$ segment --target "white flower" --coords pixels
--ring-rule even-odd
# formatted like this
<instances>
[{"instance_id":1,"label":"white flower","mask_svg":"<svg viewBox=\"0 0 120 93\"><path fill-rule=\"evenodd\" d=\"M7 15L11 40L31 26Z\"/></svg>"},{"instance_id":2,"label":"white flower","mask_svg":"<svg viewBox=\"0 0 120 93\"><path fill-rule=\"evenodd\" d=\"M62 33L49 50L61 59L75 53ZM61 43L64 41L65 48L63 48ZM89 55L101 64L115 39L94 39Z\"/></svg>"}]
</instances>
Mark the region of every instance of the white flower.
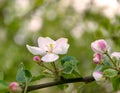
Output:
<instances>
[{"instance_id":1,"label":"white flower","mask_svg":"<svg viewBox=\"0 0 120 93\"><path fill-rule=\"evenodd\" d=\"M98 71L94 71L93 74L94 79L97 81L99 81L103 79L103 75L102 72Z\"/></svg>"},{"instance_id":2,"label":"white flower","mask_svg":"<svg viewBox=\"0 0 120 93\"><path fill-rule=\"evenodd\" d=\"M107 42L105 40L101 39L97 40L91 43L91 47L94 52L99 53L105 53L107 51L108 47Z\"/></svg>"},{"instance_id":3,"label":"white flower","mask_svg":"<svg viewBox=\"0 0 120 93\"><path fill-rule=\"evenodd\" d=\"M120 52L113 52L111 55L112 58L117 58L115 59L120 60Z\"/></svg>"},{"instance_id":4,"label":"white flower","mask_svg":"<svg viewBox=\"0 0 120 93\"><path fill-rule=\"evenodd\" d=\"M38 46L40 47L35 47L27 45L26 45L28 50L33 54L36 55L41 55L42 56L41 60L44 62L51 62L55 61L59 58L58 54L66 54L69 47L68 40L67 38L61 38L55 41L48 37L39 37L38 40Z\"/></svg>"}]
</instances>

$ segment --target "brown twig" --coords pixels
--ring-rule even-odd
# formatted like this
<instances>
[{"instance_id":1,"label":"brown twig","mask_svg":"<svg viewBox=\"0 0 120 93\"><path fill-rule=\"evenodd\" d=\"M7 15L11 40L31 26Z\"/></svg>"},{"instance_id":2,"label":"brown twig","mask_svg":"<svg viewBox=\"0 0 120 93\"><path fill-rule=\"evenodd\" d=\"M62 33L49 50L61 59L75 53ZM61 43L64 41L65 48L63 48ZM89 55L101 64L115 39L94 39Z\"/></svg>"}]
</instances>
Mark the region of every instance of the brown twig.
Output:
<instances>
[{"instance_id":1,"label":"brown twig","mask_svg":"<svg viewBox=\"0 0 120 93\"><path fill-rule=\"evenodd\" d=\"M42 89L43 88L50 87L58 85L70 83L81 82L85 82L86 83L94 81L94 78L91 76L86 77L82 78L83 77L78 78L74 78L66 79L62 77L61 78L59 81L51 82L37 85L34 85L28 86L27 91L28 92L35 90Z\"/></svg>"}]
</instances>

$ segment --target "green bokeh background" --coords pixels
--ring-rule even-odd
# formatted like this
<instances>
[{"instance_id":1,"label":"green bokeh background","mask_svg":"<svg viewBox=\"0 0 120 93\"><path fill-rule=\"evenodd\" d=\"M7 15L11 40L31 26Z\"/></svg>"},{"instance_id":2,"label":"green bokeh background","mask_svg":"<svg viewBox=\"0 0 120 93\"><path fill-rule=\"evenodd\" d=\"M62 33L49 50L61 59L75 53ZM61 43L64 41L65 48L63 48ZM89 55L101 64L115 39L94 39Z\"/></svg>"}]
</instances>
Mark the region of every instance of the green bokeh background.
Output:
<instances>
[{"instance_id":1,"label":"green bokeh background","mask_svg":"<svg viewBox=\"0 0 120 93\"><path fill-rule=\"evenodd\" d=\"M32 75L38 75L40 72L40 67L32 61L33 57L33 56L26 48L26 44L33 45L37 46L37 38L40 36L53 38L55 40L61 37L65 37L68 38L70 46L69 50L67 55L74 56L78 59L80 63L78 67L80 72L82 76L88 76L92 74L96 65L92 62L93 53L90 47L91 42L97 39L102 39L100 38L106 39L112 49L112 51L120 51L120 17L117 15L115 16L114 21L111 19L106 17L100 12L95 12L91 11L91 8L88 8L81 13L76 12L74 8L71 6L63 7L62 3L59 3L63 1L63 0L27 0L28 2L29 1L29 7L22 10L21 6L20 6L15 3L15 2L19 0L0 0L0 67L0 71L5 73L4 74L4 80L9 81L7 82L15 81L15 79L19 64L22 62L24 63L26 68L31 71ZM41 91L30 92L33 93L87 93L113 93L111 88L110 92L108 88L112 85L108 82L103 82L100 84L95 83L97 82L93 82L89 84L78 83L74 84L70 84L68 90L60 90L59 88L55 87L48 88L40 90ZM42 26L36 30L37 29L31 28L30 30L28 25L31 21L33 17L35 17L40 18L41 22L40 20ZM49 82L50 80L43 79L43 80L36 82L45 82L43 81ZM89 22L93 23L91 24L93 25L88 25ZM25 0L21 0L22 2L27 1ZM37 26L37 23L33 23L36 24ZM74 28L77 27L79 28Z\"/></svg>"}]
</instances>

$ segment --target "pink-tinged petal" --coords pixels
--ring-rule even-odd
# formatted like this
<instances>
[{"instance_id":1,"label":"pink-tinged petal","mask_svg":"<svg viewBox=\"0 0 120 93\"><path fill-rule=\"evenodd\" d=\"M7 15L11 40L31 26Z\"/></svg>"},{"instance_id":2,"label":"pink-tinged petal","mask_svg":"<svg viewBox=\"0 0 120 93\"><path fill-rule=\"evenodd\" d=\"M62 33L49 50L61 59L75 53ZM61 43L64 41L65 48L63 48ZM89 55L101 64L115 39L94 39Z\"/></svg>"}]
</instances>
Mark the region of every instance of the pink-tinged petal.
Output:
<instances>
[{"instance_id":1,"label":"pink-tinged petal","mask_svg":"<svg viewBox=\"0 0 120 93\"><path fill-rule=\"evenodd\" d=\"M113 52L111 55L112 58L117 58L115 59L120 60L120 52Z\"/></svg>"},{"instance_id":2,"label":"pink-tinged petal","mask_svg":"<svg viewBox=\"0 0 120 93\"><path fill-rule=\"evenodd\" d=\"M50 53L47 54L40 59L44 62L52 62L56 61L59 57L58 55Z\"/></svg>"},{"instance_id":3,"label":"pink-tinged petal","mask_svg":"<svg viewBox=\"0 0 120 93\"><path fill-rule=\"evenodd\" d=\"M100 49L103 51L105 51L106 47L107 49L107 44L105 40L99 40L98 44Z\"/></svg>"},{"instance_id":4,"label":"pink-tinged petal","mask_svg":"<svg viewBox=\"0 0 120 93\"><path fill-rule=\"evenodd\" d=\"M101 53L101 52L97 43L96 42L92 42L91 45L91 47L94 52Z\"/></svg>"},{"instance_id":5,"label":"pink-tinged petal","mask_svg":"<svg viewBox=\"0 0 120 93\"><path fill-rule=\"evenodd\" d=\"M69 46L68 42L67 44L68 40L69 39L63 38L59 38L61 39L56 40L56 44L54 49L53 50L54 53L57 54L66 54L68 50Z\"/></svg>"},{"instance_id":6,"label":"pink-tinged petal","mask_svg":"<svg viewBox=\"0 0 120 93\"><path fill-rule=\"evenodd\" d=\"M97 40L91 43L91 47L94 52L101 53L105 53L107 51L108 47L108 46L105 40L102 39L98 39L100 40Z\"/></svg>"},{"instance_id":7,"label":"pink-tinged petal","mask_svg":"<svg viewBox=\"0 0 120 93\"><path fill-rule=\"evenodd\" d=\"M99 81L103 79L103 75L102 72L98 71L94 71L93 74L94 79L97 81Z\"/></svg>"},{"instance_id":8,"label":"pink-tinged petal","mask_svg":"<svg viewBox=\"0 0 120 93\"><path fill-rule=\"evenodd\" d=\"M94 57L96 57L100 60L102 57L102 55L98 53L96 53L95 52Z\"/></svg>"},{"instance_id":9,"label":"pink-tinged petal","mask_svg":"<svg viewBox=\"0 0 120 93\"><path fill-rule=\"evenodd\" d=\"M100 62L98 58L93 58L93 62L96 64L99 64Z\"/></svg>"},{"instance_id":10,"label":"pink-tinged petal","mask_svg":"<svg viewBox=\"0 0 120 93\"><path fill-rule=\"evenodd\" d=\"M26 45L26 46L29 51L30 52L34 55L45 55L47 53L45 51L37 47L33 47L33 46Z\"/></svg>"},{"instance_id":11,"label":"pink-tinged petal","mask_svg":"<svg viewBox=\"0 0 120 93\"><path fill-rule=\"evenodd\" d=\"M55 44L55 41L48 37L39 37L38 40L38 46L42 49L46 51L50 50L49 49L50 44Z\"/></svg>"},{"instance_id":12,"label":"pink-tinged petal","mask_svg":"<svg viewBox=\"0 0 120 93\"><path fill-rule=\"evenodd\" d=\"M9 86L10 91L13 93L18 93L20 91L20 87L18 83L16 82L11 82Z\"/></svg>"},{"instance_id":13,"label":"pink-tinged petal","mask_svg":"<svg viewBox=\"0 0 120 93\"><path fill-rule=\"evenodd\" d=\"M56 43L59 43L57 44L62 43L67 43L68 41L68 39L66 38L58 38L60 39L56 40Z\"/></svg>"},{"instance_id":14,"label":"pink-tinged petal","mask_svg":"<svg viewBox=\"0 0 120 93\"><path fill-rule=\"evenodd\" d=\"M93 61L95 64L99 64L101 62L102 56L101 54L97 53L95 53L93 59Z\"/></svg>"}]
</instances>

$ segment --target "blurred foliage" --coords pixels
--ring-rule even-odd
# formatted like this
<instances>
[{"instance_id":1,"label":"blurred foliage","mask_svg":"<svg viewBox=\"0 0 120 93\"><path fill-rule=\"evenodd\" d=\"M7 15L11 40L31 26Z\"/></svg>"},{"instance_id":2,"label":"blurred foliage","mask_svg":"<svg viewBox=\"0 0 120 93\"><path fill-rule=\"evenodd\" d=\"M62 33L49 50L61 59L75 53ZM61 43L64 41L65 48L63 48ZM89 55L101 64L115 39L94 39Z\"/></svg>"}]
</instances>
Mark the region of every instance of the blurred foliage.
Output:
<instances>
[{"instance_id":1,"label":"blurred foliage","mask_svg":"<svg viewBox=\"0 0 120 93\"><path fill-rule=\"evenodd\" d=\"M39 36L52 37L50 38L56 39L62 37L68 37L70 46L69 50L68 55L75 56L78 61L79 59L79 70L82 75L85 76L91 75L93 71L95 66L92 62L93 53L91 50L90 45L92 41L102 38L107 40L111 45L109 46L114 47L115 51L120 51L120 29L119 31L120 25L120 17L118 14L114 19L110 19L98 12L94 12L89 8L88 8L82 13L77 13L73 7L71 5L67 6L64 5L64 0L9 0L11 1L5 0L0 0L0 69L1 67L0 72L4 73L4 80L9 81L7 82L15 81L16 74L20 63L22 62L24 63L26 68L30 70L33 75L35 76L39 75L40 72L42 68L39 68L39 66L33 62L32 57L33 59L33 55L29 53L27 49L26 48L26 44L35 45L37 44L37 39ZM93 83L85 85L84 84L84 88L78 93L97 93L107 93L106 88L103 88L103 87ZM61 92L70 93L70 92L59 90L60 92L58 92L58 88L53 87L55 88L48 88L47 93L52 93L53 90L54 92L55 93L61 93ZM75 89L79 90L80 84L75 84L76 88L74 87L71 89ZM46 90L42 89L39 93L46 93ZM3 76L0 76L1 79ZM37 91L34 93L38 93Z\"/></svg>"}]
</instances>

